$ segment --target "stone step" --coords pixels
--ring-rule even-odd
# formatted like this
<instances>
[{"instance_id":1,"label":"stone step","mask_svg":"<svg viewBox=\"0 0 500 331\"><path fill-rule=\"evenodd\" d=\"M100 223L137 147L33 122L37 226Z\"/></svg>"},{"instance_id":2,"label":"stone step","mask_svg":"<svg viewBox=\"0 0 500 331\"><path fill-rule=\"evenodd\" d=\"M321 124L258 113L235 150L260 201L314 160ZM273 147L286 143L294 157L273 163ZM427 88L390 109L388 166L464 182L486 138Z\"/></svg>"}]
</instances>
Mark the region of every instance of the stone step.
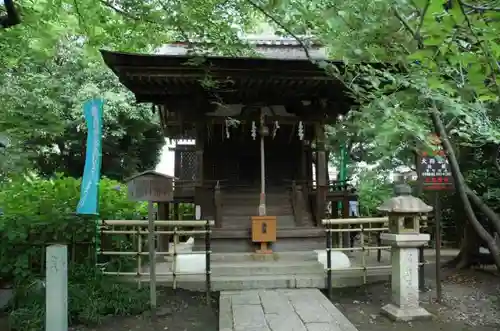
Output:
<instances>
[{"instance_id":1,"label":"stone step","mask_svg":"<svg viewBox=\"0 0 500 331\"><path fill-rule=\"evenodd\" d=\"M323 273L324 268L322 264L317 261L247 261L240 263L229 263L225 262L215 263L212 266L212 274L214 277L221 276L254 276L277 275L294 275Z\"/></svg>"},{"instance_id":2,"label":"stone step","mask_svg":"<svg viewBox=\"0 0 500 331\"><path fill-rule=\"evenodd\" d=\"M244 216L249 217L258 215L258 208L253 207L251 208L240 208L222 209L222 216L228 216L226 217L237 216ZM289 216L293 215L293 210L286 208L266 208L266 214L274 216Z\"/></svg>"},{"instance_id":3,"label":"stone step","mask_svg":"<svg viewBox=\"0 0 500 331\"><path fill-rule=\"evenodd\" d=\"M236 210L240 210L244 209L247 210L254 209L258 209L259 205L259 203L248 203L244 202L246 203L235 204L231 204L223 203L222 205L222 209L225 210L229 210L233 209ZM266 208L269 209L280 209L280 208L289 210L293 210L291 205L290 203L276 204L270 204L266 203Z\"/></svg>"},{"instance_id":4,"label":"stone step","mask_svg":"<svg viewBox=\"0 0 500 331\"><path fill-rule=\"evenodd\" d=\"M223 192L221 193L223 197L254 197L259 198L260 196L260 192L256 191L258 192L233 192L235 193L227 192ZM290 196L290 192L266 192L266 197L288 197Z\"/></svg>"},{"instance_id":5,"label":"stone step","mask_svg":"<svg viewBox=\"0 0 500 331\"><path fill-rule=\"evenodd\" d=\"M223 196L222 199L223 203L225 201L230 203L246 201L245 202L259 203L260 199L259 195L255 197L253 196ZM289 203L291 199L287 196L266 196L266 202L270 203L277 202L275 203L282 202L287 202Z\"/></svg>"},{"instance_id":6,"label":"stone step","mask_svg":"<svg viewBox=\"0 0 500 331\"><path fill-rule=\"evenodd\" d=\"M222 206L225 207L242 207L246 206L253 207L257 208L261 202L257 199L249 200L245 200L241 199L243 200L222 200ZM287 206L292 207L292 205L290 201L285 200L283 201L266 201L266 205L269 206L277 206L275 207Z\"/></svg>"},{"instance_id":7,"label":"stone step","mask_svg":"<svg viewBox=\"0 0 500 331\"><path fill-rule=\"evenodd\" d=\"M325 288L325 277L323 272L318 274L284 275L274 275L252 276L234 276L214 277L212 284L213 291L230 290L253 289L269 289L292 288Z\"/></svg>"},{"instance_id":8,"label":"stone step","mask_svg":"<svg viewBox=\"0 0 500 331\"><path fill-rule=\"evenodd\" d=\"M248 216L224 215L222 221L222 227L233 228L240 228L251 229L251 218ZM278 215L269 213L269 215L277 216L277 227L284 227L291 228L295 226L294 216L289 215Z\"/></svg>"},{"instance_id":9,"label":"stone step","mask_svg":"<svg viewBox=\"0 0 500 331\"><path fill-rule=\"evenodd\" d=\"M294 252L282 252L270 254L258 254L250 252L246 253L215 253L211 255L211 261L215 263L236 263L252 261L265 261L288 262L317 262L317 253L313 251L296 251Z\"/></svg>"},{"instance_id":10,"label":"stone step","mask_svg":"<svg viewBox=\"0 0 500 331\"><path fill-rule=\"evenodd\" d=\"M325 288L325 277L324 273L288 275L273 275L251 276L214 276L211 280L211 291L234 290L257 289L275 289L298 288ZM177 277L176 284L178 288L203 291L205 290L205 277L201 275L199 276L181 276ZM157 285L163 285L172 286L173 280L171 276L157 276ZM144 282L148 282L150 278L146 277L141 280Z\"/></svg>"},{"instance_id":11,"label":"stone step","mask_svg":"<svg viewBox=\"0 0 500 331\"><path fill-rule=\"evenodd\" d=\"M260 203L260 199L256 198L257 199L249 198L243 198L239 199L222 199L222 203L226 205L257 205ZM276 205L291 204L291 201L288 199L266 199L266 204L272 205Z\"/></svg>"},{"instance_id":12,"label":"stone step","mask_svg":"<svg viewBox=\"0 0 500 331\"><path fill-rule=\"evenodd\" d=\"M225 222L222 222L222 227L228 230L246 230L250 233L251 228L251 224L247 223L226 222ZM280 223L280 226L287 227L291 227L295 225L292 223Z\"/></svg>"}]
</instances>

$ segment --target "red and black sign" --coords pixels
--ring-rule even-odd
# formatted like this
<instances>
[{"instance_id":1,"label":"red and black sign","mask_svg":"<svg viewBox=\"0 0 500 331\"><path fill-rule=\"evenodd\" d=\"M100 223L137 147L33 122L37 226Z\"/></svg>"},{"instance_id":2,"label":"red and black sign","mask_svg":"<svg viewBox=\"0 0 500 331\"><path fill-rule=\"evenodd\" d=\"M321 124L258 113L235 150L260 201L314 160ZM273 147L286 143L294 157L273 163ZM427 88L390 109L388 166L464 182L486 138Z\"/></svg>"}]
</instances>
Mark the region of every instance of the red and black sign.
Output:
<instances>
[{"instance_id":1,"label":"red and black sign","mask_svg":"<svg viewBox=\"0 0 500 331\"><path fill-rule=\"evenodd\" d=\"M422 152L420 156L418 168L419 172L419 179L423 189L428 191L447 190L452 190L454 187L450 164L443 150L437 150L430 152Z\"/></svg>"}]
</instances>

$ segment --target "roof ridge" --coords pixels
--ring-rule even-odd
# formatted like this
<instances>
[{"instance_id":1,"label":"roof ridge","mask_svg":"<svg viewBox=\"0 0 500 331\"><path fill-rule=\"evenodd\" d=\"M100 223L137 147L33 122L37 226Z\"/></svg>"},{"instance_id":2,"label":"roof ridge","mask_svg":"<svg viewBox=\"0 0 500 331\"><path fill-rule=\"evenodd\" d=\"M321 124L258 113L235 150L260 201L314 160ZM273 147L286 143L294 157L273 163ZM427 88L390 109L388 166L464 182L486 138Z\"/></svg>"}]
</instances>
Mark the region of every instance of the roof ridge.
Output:
<instances>
[{"instance_id":1,"label":"roof ridge","mask_svg":"<svg viewBox=\"0 0 500 331\"><path fill-rule=\"evenodd\" d=\"M289 36L263 35L247 35L245 36L240 36L239 38L242 43L246 43L253 46L292 46L303 47L303 42L307 46L322 47L323 45L311 35L300 35L295 37ZM210 44L215 43L215 40L206 39L208 40L179 41L174 41L165 45L176 45L199 44Z\"/></svg>"}]
</instances>

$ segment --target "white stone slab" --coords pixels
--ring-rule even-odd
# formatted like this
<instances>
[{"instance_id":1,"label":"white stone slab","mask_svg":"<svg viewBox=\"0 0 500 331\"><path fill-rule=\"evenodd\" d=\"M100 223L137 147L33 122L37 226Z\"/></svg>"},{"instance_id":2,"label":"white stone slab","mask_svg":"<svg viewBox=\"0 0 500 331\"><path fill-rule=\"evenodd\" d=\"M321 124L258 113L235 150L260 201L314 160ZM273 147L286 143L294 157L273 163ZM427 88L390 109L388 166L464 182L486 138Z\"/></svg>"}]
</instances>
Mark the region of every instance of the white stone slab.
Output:
<instances>
[{"instance_id":1,"label":"white stone slab","mask_svg":"<svg viewBox=\"0 0 500 331\"><path fill-rule=\"evenodd\" d=\"M331 268L334 269L340 270L345 269L347 269L351 267L351 263L348 257L345 253L341 252L332 251L330 261L331 259ZM323 265L326 270L327 266L327 254L326 250L318 250L314 251L318 254L318 261Z\"/></svg>"},{"instance_id":2,"label":"white stone slab","mask_svg":"<svg viewBox=\"0 0 500 331\"><path fill-rule=\"evenodd\" d=\"M286 290L261 290L221 292L220 309L220 331L358 331L352 323L317 289L288 289ZM232 309L232 328L228 329L227 319L231 314ZM260 303L256 304L258 299Z\"/></svg>"},{"instance_id":3,"label":"white stone slab","mask_svg":"<svg viewBox=\"0 0 500 331\"><path fill-rule=\"evenodd\" d=\"M336 330L332 329L332 324L330 323L310 323L306 324L307 331L334 331Z\"/></svg>"},{"instance_id":4,"label":"white stone slab","mask_svg":"<svg viewBox=\"0 0 500 331\"><path fill-rule=\"evenodd\" d=\"M296 312L304 323L310 323L317 322L328 323L332 322L332 318L326 309L320 304L312 298L308 296L304 296L301 298L296 298L299 300L291 300L293 306Z\"/></svg>"},{"instance_id":5,"label":"white stone slab","mask_svg":"<svg viewBox=\"0 0 500 331\"><path fill-rule=\"evenodd\" d=\"M294 313L290 313L288 314L266 314L266 319L271 330L272 331L307 331L307 330L300 318Z\"/></svg>"},{"instance_id":6,"label":"white stone slab","mask_svg":"<svg viewBox=\"0 0 500 331\"><path fill-rule=\"evenodd\" d=\"M179 254L176 259L175 270L178 273L185 273L200 274L205 273L206 269L206 256L203 254Z\"/></svg>"},{"instance_id":7,"label":"white stone slab","mask_svg":"<svg viewBox=\"0 0 500 331\"><path fill-rule=\"evenodd\" d=\"M245 330L250 328L259 327L267 327L267 323L262 307L259 305L232 305L233 315L233 323L235 331Z\"/></svg>"},{"instance_id":8,"label":"white stone slab","mask_svg":"<svg viewBox=\"0 0 500 331\"><path fill-rule=\"evenodd\" d=\"M243 291L237 294L236 294L231 297L232 305L261 305L261 300L259 294L259 292L255 291Z\"/></svg>"},{"instance_id":9,"label":"white stone slab","mask_svg":"<svg viewBox=\"0 0 500 331\"><path fill-rule=\"evenodd\" d=\"M261 301L263 308L265 314L294 314L293 308L288 299L286 295L277 291L262 291L260 294Z\"/></svg>"}]
</instances>

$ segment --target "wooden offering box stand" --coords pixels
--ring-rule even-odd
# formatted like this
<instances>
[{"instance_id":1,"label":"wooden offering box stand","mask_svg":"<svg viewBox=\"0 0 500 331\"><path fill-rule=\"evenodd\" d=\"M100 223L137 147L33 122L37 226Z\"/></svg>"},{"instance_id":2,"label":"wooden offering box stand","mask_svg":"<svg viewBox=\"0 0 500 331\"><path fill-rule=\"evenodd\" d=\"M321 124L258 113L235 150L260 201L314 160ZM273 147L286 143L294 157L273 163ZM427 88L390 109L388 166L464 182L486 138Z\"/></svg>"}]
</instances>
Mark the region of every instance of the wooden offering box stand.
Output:
<instances>
[{"instance_id":1,"label":"wooden offering box stand","mask_svg":"<svg viewBox=\"0 0 500 331\"><path fill-rule=\"evenodd\" d=\"M274 252L268 246L269 242L270 243L276 242L276 216L251 216L252 224L252 242L256 243L260 243L260 249L256 249L256 253L261 254L271 254Z\"/></svg>"}]
</instances>

